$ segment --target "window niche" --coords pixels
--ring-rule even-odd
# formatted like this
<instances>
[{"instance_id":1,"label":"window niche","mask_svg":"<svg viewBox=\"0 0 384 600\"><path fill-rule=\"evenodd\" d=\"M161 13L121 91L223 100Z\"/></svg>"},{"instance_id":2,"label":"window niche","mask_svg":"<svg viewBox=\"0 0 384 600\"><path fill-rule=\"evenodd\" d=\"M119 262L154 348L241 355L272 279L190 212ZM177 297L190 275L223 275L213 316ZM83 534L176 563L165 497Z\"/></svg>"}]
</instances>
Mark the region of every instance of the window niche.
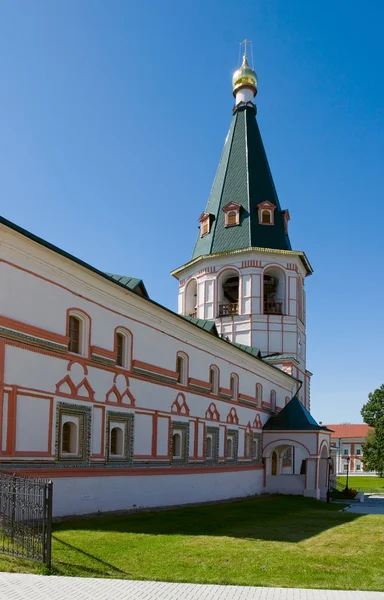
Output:
<instances>
[{"instance_id":1,"label":"window niche","mask_svg":"<svg viewBox=\"0 0 384 600\"><path fill-rule=\"evenodd\" d=\"M233 429L227 429L226 439L225 454L226 462L231 463L236 463L238 456L238 431Z\"/></svg>"},{"instance_id":2,"label":"window niche","mask_svg":"<svg viewBox=\"0 0 384 600\"><path fill-rule=\"evenodd\" d=\"M207 463L213 464L217 464L218 460L219 450L219 428L215 427L206 427L205 450L205 459Z\"/></svg>"},{"instance_id":3,"label":"window niche","mask_svg":"<svg viewBox=\"0 0 384 600\"><path fill-rule=\"evenodd\" d=\"M58 402L56 412L56 431L55 454L56 461L60 464L63 463L73 464L74 463L78 466L85 466L89 465L90 447L91 423L91 407L81 406L73 404Z\"/></svg>"},{"instance_id":4,"label":"window niche","mask_svg":"<svg viewBox=\"0 0 384 600\"><path fill-rule=\"evenodd\" d=\"M252 446L252 459L255 463L260 464L262 463L262 434L260 433L253 433Z\"/></svg>"},{"instance_id":5,"label":"window niche","mask_svg":"<svg viewBox=\"0 0 384 600\"><path fill-rule=\"evenodd\" d=\"M133 452L134 415L130 413L110 411L107 411L106 420L106 432L105 453L108 463L123 463L125 467L132 464Z\"/></svg>"},{"instance_id":6,"label":"window niche","mask_svg":"<svg viewBox=\"0 0 384 600\"><path fill-rule=\"evenodd\" d=\"M184 422L172 421L170 429L170 458L172 463L179 464L187 464L189 459L189 422Z\"/></svg>"}]
</instances>

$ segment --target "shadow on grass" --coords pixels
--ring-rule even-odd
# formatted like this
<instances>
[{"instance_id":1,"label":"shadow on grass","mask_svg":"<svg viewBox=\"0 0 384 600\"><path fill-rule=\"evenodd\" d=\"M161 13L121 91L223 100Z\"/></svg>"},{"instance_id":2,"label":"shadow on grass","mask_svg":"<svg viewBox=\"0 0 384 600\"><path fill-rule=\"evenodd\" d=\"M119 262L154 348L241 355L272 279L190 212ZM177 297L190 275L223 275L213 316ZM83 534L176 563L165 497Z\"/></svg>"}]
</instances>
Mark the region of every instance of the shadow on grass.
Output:
<instances>
[{"instance_id":1,"label":"shadow on grass","mask_svg":"<svg viewBox=\"0 0 384 600\"><path fill-rule=\"evenodd\" d=\"M80 554L87 559L94 561L100 565L100 569L92 568L88 566L71 564L72 569L76 571L78 570L83 575L86 573L89 577L96 576L103 577L107 576L114 577L125 577L129 575L129 573L120 569L109 563L67 542L52 535L53 539L59 544L63 545L70 550ZM60 567L68 568L69 564L64 561L55 561L54 571L60 572Z\"/></svg>"},{"instance_id":2,"label":"shadow on grass","mask_svg":"<svg viewBox=\"0 0 384 600\"><path fill-rule=\"evenodd\" d=\"M295 543L314 537L327 530L360 518L359 514L339 512L343 505L333 505L306 498L290 496L264 496L248 500L172 510L136 513L136 514L102 516L90 518L81 518L56 524L53 529L60 535L60 531L73 531L74 537L77 531L94 531L97 537L97 532L114 532L131 534L195 536L223 536L236 538Z\"/></svg>"}]
</instances>

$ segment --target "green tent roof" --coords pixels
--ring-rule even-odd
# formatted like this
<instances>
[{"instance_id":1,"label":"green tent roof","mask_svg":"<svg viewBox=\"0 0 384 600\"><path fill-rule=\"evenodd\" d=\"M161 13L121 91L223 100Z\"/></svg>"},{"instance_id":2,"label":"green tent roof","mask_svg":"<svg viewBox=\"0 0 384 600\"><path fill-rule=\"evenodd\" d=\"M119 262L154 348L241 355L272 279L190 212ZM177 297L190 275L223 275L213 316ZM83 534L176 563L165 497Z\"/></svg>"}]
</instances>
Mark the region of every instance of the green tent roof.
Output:
<instances>
[{"instance_id":1,"label":"green tent roof","mask_svg":"<svg viewBox=\"0 0 384 600\"><path fill-rule=\"evenodd\" d=\"M284 213L281 209L256 119L254 106L244 106L236 108L205 212L211 214L211 231L203 237L198 236L192 258L227 251L256 247L285 250L291 250L291 244L284 228ZM225 228L223 208L231 201L241 205L240 225ZM267 200L276 207L274 213L274 225L268 226L259 224L257 205Z\"/></svg>"},{"instance_id":2,"label":"green tent roof","mask_svg":"<svg viewBox=\"0 0 384 600\"><path fill-rule=\"evenodd\" d=\"M330 431L326 428L319 425L296 396L294 396L286 406L277 414L269 419L264 426L262 430L269 430L273 431L278 430L301 430L305 431L314 430L321 430Z\"/></svg>"}]
</instances>

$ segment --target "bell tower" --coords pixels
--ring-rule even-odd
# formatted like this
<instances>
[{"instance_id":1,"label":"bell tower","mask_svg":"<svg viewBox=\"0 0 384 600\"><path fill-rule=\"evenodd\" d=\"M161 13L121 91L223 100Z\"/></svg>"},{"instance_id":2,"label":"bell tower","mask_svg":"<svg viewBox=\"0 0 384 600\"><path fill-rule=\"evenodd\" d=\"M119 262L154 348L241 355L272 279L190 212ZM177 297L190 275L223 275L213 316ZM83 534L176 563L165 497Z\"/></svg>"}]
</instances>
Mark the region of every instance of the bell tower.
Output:
<instances>
[{"instance_id":1,"label":"bell tower","mask_svg":"<svg viewBox=\"0 0 384 600\"><path fill-rule=\"evenodd\" d=\"M179 313L190 319L214 320L219 333L230 342L260 350L265 361L285 370L303 382L298 398L309 408L309 385L310 373L306 369L306 328L304 280L313 270L304 252L292 250L288 230L290 216L288 210L281 209L256 119L255 99L258 91L258 83L255 71L250 67L245 49L241 65L233 74L232 85L235 102L232 120L206 208L199 218L200 229L191 260L171 273L179 280Z\"/></svg>"}]
</instances>

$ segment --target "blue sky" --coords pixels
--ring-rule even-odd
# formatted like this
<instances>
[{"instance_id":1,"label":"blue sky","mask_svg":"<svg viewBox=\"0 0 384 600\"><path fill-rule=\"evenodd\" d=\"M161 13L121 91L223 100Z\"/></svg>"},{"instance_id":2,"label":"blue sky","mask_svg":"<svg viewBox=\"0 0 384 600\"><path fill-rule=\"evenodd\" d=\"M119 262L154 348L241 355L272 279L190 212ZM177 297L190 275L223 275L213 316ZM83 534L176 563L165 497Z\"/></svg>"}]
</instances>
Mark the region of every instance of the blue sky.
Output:
<instances>
[{"instance_id":1,"label":"blue sky","mask_svg":"<svg viewBox=\"0 0 384 600\"><path fill-rule=\"evenodd\" d=\"M307 281L308 367L312 372L312 413L323 422L361 422L360 409L369 392L384 382L383 367L383 177L384 152L383 5L378 0L365 3L325 0L321 3L296 0L201 0L187 1L59 0L2 0L0 12L0 214L101 269L143 278L151 297L176 310L177 284L168 272L190 259L197 233L198 217L204 209L231 118L231 75L238 62L239 40L252 38L255 66L259 79L258 120L282 207L291 210L290 235L293 248L305 251L316 272Z\"/></svg>"}]
</instances>

